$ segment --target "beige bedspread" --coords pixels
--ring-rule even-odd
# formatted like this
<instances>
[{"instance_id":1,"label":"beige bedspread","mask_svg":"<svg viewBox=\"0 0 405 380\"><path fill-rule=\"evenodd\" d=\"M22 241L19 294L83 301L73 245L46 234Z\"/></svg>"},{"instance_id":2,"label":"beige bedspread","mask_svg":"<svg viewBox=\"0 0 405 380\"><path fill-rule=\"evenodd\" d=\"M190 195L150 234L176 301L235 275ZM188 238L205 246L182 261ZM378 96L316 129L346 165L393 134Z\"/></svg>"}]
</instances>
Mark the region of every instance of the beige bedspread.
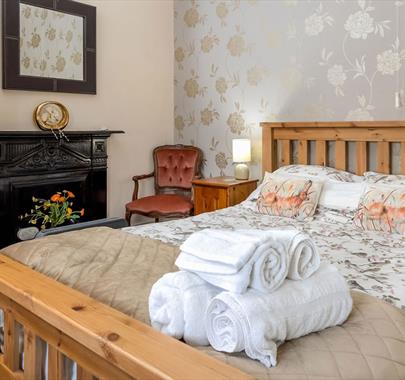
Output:
<instances>
[{"instance_id":1,"label":"beige bedspread","mask_svg":"<svg viewBox=\"0 0 405 380\"><path fill-rule=\"evenodd\" d=\"M165 273L177 270L174 264L179 248L160 241L127 234L121 231L100 227L57 235L17 244L3 249L2 253L26 265L121 311L145 323L149 323L148 308L148 297L152 284ZM328 329L287 343L281 346L279 350L277 367L268 369L259 363L249 359L243 353L231 355L216 352L208 347L199 348L204 352L237 367L259 379L299 380L304 379L368 379L388 380L405 379L405 314L398 309L363 293L353 292L354 302L354 309L348 320L343 326Z\"/></svg>"}]
</instances>

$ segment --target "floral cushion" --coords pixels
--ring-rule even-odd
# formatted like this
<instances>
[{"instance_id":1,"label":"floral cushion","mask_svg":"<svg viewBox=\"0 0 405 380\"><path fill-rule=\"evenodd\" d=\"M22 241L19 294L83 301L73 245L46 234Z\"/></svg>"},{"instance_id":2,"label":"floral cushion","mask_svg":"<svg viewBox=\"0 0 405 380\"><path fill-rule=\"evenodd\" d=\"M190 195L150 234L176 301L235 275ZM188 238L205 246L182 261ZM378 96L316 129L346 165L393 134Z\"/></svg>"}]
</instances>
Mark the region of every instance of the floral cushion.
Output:
<instances>
[{"instance_id":1,"label":"floral cushion","mask_svg":"<svg viewBox=\"0 0 405 380\"><path fill-rule=\"evenodd\" d=\"M304 219L313 216L317 206L323 183L311 179L301 178L295 178L281 177L272 175L267 177L267 181L263 183L260 194L257 201L257 207L259 212L264 214L288 217L291 218Z\"/></svg>"},{"instance_id":2,"label":"floral cushion","mask_svg":"<svg viewBox=\"0 0 405 380\"><path fill-rule=\"evenodd\" d=\"M322 181L328 180L332 181L345 182L362 182L364 179L364 177L353 174L349 172L325 166L315 165L305 165L295 164L281 167L272 173L274 174L285 175L293 175L303 177L312 177Z\"/></svg>"},{"instance_id":3,"label":"floral cushion","mask_svg":"<svg viewBox=\"0 0 405 380\"><path fill-rule=\"evenodd\" d=\"M370 184L367 187L360 201L359 207L354 217L354 224L358 227L364 230L380 231L394 233L405 234L405 186L393 186Z\"/></svg>"},{"instance_id":4,"label":"floral cushion","mask_svg":"<svg viewBox=\"0 0 405 380\"><path fill-rule=\"evenodd\" d=\"M369 183L373 183L388 184L405 186L405 175L401 175L387 174L379 173L370 171L364 173L365 180Z\"/></svg>"}]
</instances>

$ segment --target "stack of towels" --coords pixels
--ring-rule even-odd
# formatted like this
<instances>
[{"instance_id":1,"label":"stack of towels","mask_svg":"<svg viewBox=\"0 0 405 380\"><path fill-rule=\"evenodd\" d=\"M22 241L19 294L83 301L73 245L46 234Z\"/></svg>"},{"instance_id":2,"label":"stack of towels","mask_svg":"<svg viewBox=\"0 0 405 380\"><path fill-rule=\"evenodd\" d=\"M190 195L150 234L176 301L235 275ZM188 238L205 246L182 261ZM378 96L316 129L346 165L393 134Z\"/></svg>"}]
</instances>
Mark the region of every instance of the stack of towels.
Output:
<instances>
[{"instance_id":1,"label":"stack of towels","mask_svg":"<svg viewBox=\"0 0 405 380\"><path fill-rule=\"evenodd\" d=\"M230 353L244 351L250 358L258 360L268 367L276 366L277 347L286 340L292 339L333 326L341 324L346 320L352 309L352 299L346 282L334 266L321 262L317 247L308 236L294 229L282 230L237 230L231 231L208 229L193 234L180 246L181 252L176 262L181 271L166 274L153 285L149 299L149 309L152 326L164 333L194 345L210 345L216 350Z\"/></svg>"}]
</instances>

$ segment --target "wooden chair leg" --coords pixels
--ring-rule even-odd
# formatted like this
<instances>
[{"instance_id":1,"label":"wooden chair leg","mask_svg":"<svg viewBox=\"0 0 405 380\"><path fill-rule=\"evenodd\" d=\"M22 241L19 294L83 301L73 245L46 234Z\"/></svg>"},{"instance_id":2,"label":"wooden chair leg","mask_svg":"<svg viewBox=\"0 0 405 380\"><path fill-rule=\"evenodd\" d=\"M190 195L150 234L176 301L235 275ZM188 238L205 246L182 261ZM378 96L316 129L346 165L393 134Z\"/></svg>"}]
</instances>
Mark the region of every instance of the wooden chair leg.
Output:
<instances>
[{"instance_id":1,"label":"wooden chair leg","mask_svg":"<svg viewBox=\"0 0 405 380\"><path fill-rule=\"evenodd\" d=\"M155 223L159 223L159 217L155 217Z\"/></svg>"},{"instance_id":2,"label":"wooden chair leg","mask_svg":"<svg viewBox=\"0 0 405 380\"><path fill-rule=\"evenodd\" d=\"M131 224L131 219L132 213L130 211L126 210L125 217L126 221L127 221L129 227Z\"/></svg>"}]
</instances>

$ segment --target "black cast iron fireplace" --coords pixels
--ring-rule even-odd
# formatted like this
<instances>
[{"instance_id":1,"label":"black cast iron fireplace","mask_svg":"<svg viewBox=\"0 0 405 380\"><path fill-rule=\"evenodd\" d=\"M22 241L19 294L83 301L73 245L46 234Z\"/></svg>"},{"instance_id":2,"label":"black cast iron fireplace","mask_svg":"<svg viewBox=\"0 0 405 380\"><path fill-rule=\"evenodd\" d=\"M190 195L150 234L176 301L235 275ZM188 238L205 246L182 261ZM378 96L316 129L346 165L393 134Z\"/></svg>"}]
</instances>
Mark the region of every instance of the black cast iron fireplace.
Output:
<instances>
[{"instance_id":1,"label":"black cast iron fireplace","mask_svg":"<svg viewBox=\"0 0 405 380\"><path fill-rule=\"evenodd\" d=\"M0 131L0 248L17 241L16 234L19 228L26 225L18 217L32 209L32 196L48 199L56 192L64 190L70 190L75 194L74 209L85 209L85 215L80 221L87 221L105 218L107 211L107 147L106 140L113 133L122 133L122 131L88 131L66 132L69 141L63 140L57 141L52 133L44 132L12 132Z\"/></svg>"}]
</instances>

